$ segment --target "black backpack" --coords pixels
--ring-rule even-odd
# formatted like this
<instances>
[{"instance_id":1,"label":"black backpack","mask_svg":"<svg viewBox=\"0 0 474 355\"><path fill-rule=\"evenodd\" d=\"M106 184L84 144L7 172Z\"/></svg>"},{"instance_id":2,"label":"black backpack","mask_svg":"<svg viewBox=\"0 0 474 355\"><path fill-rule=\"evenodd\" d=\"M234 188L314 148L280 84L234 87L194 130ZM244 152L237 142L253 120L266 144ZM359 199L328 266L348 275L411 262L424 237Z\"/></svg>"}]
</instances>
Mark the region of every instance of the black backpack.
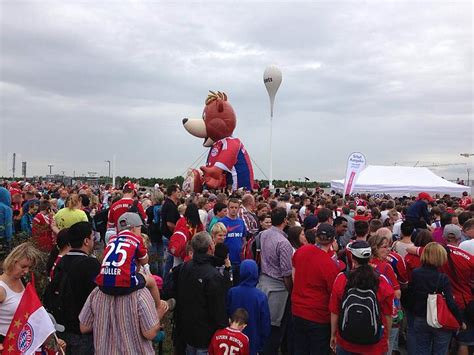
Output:
<instances>
[{"instance_id":1,"label":"black backpack","mask_svg":"<svg viewBox=\"0 0 474 355\"><path fill-rule=\"evenodd\" d=\"M71 305L75 304L74 300L75 296L72 287L71 280L66 270L62 267L61 262L57 267L53 278L50 283L46 288L43 297L43 303L45 307L54 317L58 324L69 324L75 321L73 316L71 314Z\"/></svg>"},{"instance_id":2,"label":"black backpack","mask_svg":"<svg viewBox=\"0 0 474 355\"><path fill-rule=\"evenodd\" d=\"M377 299L375 290L364 290L356 288L350 288L344 294L342 301L341 311L339 317L339 333L342 338L351 343L365 345L375 344L379 342L383 334L383 325L380 312L380 308Z\"/></svg>"},{"instance_id":3,"label":"black backpack","mask_svg":"<svg viewBox=\"0 0 474 355\"><path fill-rule=\"evenodd\" d=\"M104 209L94 215L93 220L93 224L95 228L95 231L99 232L102 240L105 236L107 229L108 218L109 208L105 209Z\"/></svg>"}]
</instances>

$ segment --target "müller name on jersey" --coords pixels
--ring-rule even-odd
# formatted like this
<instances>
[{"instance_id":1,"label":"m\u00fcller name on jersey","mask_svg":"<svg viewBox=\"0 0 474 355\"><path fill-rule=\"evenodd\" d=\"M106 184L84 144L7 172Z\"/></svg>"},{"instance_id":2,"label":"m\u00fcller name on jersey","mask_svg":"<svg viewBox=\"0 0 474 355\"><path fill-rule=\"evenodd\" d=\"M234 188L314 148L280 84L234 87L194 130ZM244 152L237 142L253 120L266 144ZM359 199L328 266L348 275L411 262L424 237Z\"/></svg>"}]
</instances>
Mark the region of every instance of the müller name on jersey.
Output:
<instances>
[{"instance_id":1,"label":"m\u00fcller name on jersey","mask_svg":"<svg viewBox=\"0 0 474 355\"><path fill-rule=\"evenodd\" d=\"M119 268L111 267L104 267L100 272L100 274L107 275L115 275L119 276L121 274L121 270Z\"/></svg>"}]
</instances>

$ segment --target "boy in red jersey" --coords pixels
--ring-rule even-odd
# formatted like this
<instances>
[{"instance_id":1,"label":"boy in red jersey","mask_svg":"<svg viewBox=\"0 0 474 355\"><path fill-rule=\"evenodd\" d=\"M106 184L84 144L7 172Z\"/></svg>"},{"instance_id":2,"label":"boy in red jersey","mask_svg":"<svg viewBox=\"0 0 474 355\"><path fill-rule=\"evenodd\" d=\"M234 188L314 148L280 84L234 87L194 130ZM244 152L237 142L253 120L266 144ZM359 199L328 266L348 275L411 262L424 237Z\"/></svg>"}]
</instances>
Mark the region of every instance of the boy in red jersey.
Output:
<instances>
[{"instance_id":1,"label":"boy in red jersey","mask_svg":"<svg viewBox=\"0 0 474 355\"><path fill-rule=\"evenodd\" d=\"M112 204L109 210L108 221L108 227L110 228L115 227L119 232L118 220L123 213L130 212L135 212L139 214L142 220L146 220L146 214L141 203L139 201L135 201L137 194L137 190L135 185L129 181L123 186L123 197L119 200ZM131 211L131 209L135 209L135 211Z\"/></svg>"},{"instance_id":2,"label":"boy in red jersey","mask_svg":"<svg viewBox=\"0 0 474 355\"><path fill-rule=\"evenodd\" d=\"M209 355L249 355L249 339L242 331L247 325L249 314L244 308L237 308L231 317L229 327L217 330L211 340L208 350Z\"/></svg>"},{"instance_id":3,"label":"boy in red jersey","mask_svg":"<svg viewBox=\"0 0 474 355\"><path fill-rule=\"evenodd\" d=\"M148 256L144 241L140 233L143 223L138 213L126 212L119 217L117 227L120 232L116 235L111 237L104 251L104 258L102 262L101 270L96 279L96 283L102 292L112 295L126 295L131 293L146 286L153 297L160 319L169 308L167 303L161 301L159 291L156 283L152 276L139 273L140 266L145 266L148 262Z\"/></svg>"}]
</instances>

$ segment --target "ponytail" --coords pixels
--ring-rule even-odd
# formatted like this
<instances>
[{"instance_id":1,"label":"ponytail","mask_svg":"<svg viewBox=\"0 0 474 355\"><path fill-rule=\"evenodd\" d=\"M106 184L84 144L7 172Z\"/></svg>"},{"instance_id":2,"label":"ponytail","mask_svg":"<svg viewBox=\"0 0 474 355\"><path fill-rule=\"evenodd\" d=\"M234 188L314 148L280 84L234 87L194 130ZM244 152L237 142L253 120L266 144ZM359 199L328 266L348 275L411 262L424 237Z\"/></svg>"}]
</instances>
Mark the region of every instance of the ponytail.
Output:
<instances>
[{"instance_id":1,"label":"ponytail","mask_svg":"<svg viewBox=\"0 0 474 355\"><path fill-rule=\"evenodd\" d=\"M79 203L79 198L77 194L72 194L68 196L65 203L65 207L66 207L71 210L76 208Z\"/></svg>"},{"instance_id":2,"label":"ponytail","mask_svg":"<svg viewBox=\"0 0 474 355\"><path fill-rule=\"evenodd\" d=\"M345 292L351 288L356 288L364 290L370 289L376 292L378 288L379 284L379 276L372 267L368 263L369 259L363 259L352 256L358 262L359 266L351 271L347 276L347 281L346 285Z\"/></svg>"}]
</instances>

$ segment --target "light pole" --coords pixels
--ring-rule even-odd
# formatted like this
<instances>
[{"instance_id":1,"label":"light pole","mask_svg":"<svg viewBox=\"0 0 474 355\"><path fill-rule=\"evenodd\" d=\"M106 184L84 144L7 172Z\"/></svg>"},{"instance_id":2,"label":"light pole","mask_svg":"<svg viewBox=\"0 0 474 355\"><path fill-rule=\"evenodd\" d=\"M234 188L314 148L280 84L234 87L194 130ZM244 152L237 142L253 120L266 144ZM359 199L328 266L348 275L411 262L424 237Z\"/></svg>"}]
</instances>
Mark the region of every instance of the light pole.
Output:
<instances>
[{"instance_id":1,"label":"light pole","mask_svg":"<svg viewBox=\"0 0 474 355\"><path fill-rule=\"evenodd\" d=\"M49 174L52 175L52 167L55 165L49 164L48 163L49 170Z\"/></svg>"},{"instance_id":2,"label":"light pole","mask_svg":"<svg viewBox=\"0 0 474 355\"><path fill-rule=\"evenodd\" d=\"M467 184L470 188L470 175L471 167L467 168ZM474 153L460 153L460 156L467 158L471 158L469 157L474 156ZM471 166L471 164L468 165Z\"/></svg>"},{"instance_id":3,"label":"light pole","mask_svg":"<svg viewBox=\"0 0 474 355\"><path fill-rule=\"evenodd\" d=\"M111 174L111 161L109 160L105 160L106 163L108 163L108 177L110 180Z\"/></svg>"}]
</instances>

